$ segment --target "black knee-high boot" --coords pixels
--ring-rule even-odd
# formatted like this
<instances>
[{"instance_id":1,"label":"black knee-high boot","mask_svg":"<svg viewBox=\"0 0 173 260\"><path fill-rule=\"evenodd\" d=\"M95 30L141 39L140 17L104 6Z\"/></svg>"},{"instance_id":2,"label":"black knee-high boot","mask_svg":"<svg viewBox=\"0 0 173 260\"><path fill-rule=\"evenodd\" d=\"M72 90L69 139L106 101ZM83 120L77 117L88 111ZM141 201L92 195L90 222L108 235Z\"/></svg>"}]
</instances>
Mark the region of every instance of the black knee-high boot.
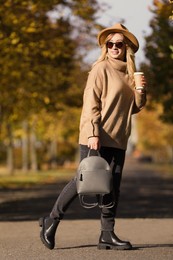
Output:
<instances>
[{"instance_id":1,"label":"black knee-high boot","mask_svg":"<svg viewBox=\"0 0 173 260\"><path fill-rule=\"evenodd\" d=\"M41 241L42 241L45 246L49 249L53 249L55 245L55 235L57 227L60 221L58 220L60 219L55 219L48 217L44 217L39 219L39 223L40 227L42 227L40 234Z\"/></svg>"},{"instance_id":2,"label":"black knee-high boot","mask_svg":"<svg viewBox=\"0 0 173 260\"><path fill-rule=\"evenodd\" d=\"M99 239L98 249L115 249L120 250L131 249L132 247L132 245L127 241L123 241L118 238L114 233L113 231L103 231L102 230L101 235Z\"/></svg>"}]
</instances>

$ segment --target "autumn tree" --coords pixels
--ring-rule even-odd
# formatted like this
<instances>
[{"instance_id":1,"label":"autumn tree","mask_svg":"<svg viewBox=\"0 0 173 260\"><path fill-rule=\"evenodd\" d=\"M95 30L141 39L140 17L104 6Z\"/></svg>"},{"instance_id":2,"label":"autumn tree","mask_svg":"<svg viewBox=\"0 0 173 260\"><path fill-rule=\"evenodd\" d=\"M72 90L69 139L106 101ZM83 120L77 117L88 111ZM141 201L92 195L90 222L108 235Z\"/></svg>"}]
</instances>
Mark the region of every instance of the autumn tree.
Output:
<instances>
[{"instance_id":1,"label":"autumn tree","mask_svg":"<svg viewBox=\"0 0 173 260\"><path fill-rule=\"evenodd\" d=\"M138 148L142 150L144 154L148 153L158 161L173 161L173 144L172 140L173 130L173 94L172 96L173 88L172 52L173 40L173 28L172 11L173 5L170 1L160 0L153 0L153 6L149 9L153 13L153 17L150 22L151 34L145 37L146 42L145 47L145 53L147 60L141 66L141 70L144 70L148 83L147 93L148 92L147 104L146 108L141 115L138 116L138 129L140 138Z\"/></svg>"},{"instance_id":2,"label":"autumn tree","mask_svg":"<svg viewBox=\"0 0 173 260\"><path fill-rule=\"evenodd\" d=\"M0 80L0 101L1 123L6 125L6 132L8 139L8 147L12 149L13 137L13 129L19 125L24 120L28 120L37 114L44 110L55 115L60 111L68 111L70 114L70 109L81 106L83 72L81 66L83 51L83 47L90 46L90 40L88 34L92 35L96 27L95 20L95 15L98 9L97 1L85 0L81 1L77 0L70 1L60 0L43 1L39 0L32 1L6 0L0 2L0 44L1 54L0 65L1 69Z\"/></svg>"},{"instance_id":3,"label":"autumn tree","mask_svg":"<svg viewBox=\"0 0 173 260\"><path fill-rule=\"evenodd\" d=\"M149 84L148 92L150 96L148 104L151 108L158 104L162 105L163 109L161 115L162 120L168 123L173 123L173 84L172 55L173 35L173 22L171 18L173 5L172 3L166 0L153 0L153 6L150 11L153 13L153 17L150 22L150 26L152 30L151 34L145 37L146 42L145 47L145 53L148 63L141 65L142 70L144 70L148 79L148 86Z\"/></svg>"},{"instance_id":4,"label":"autumn tree","mask_svg":"<svg viewBox=\"0 0 173 260\"><path fill-rule=\"evenodd\" d=\"M159 119L159 116L162 112L162 107L161 105L157 105L154 110L150 110L144 109L141 114L140 112L137 116L137 122L138 134L139 138L137 146L137 151L145 155L150 156L157 162L173 162L173 140L172 136L173 132L173 125L170 125L165 123Z\"/></svg>"}]
</instances>

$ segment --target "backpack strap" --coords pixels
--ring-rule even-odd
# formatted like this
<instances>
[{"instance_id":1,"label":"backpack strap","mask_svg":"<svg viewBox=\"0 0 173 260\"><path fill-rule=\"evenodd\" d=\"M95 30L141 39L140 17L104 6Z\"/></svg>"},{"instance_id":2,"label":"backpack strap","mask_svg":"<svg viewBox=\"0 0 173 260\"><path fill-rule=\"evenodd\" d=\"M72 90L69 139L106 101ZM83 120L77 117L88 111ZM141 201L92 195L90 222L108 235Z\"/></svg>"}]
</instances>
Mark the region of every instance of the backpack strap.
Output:
<instances>
[{"instance_id":1,"label":"backpack strap","mask_svg":"<svg viewBox=\"0 0 173 260\"><path fill-rule=\"evenodd\" d=\"M79 194L79 199L81 206L82 206L87 209L89 209L93 208L97 206L99 206L99 208L112 208L115 204L112 200L111 202L107 204L103 204L103 196L105 195L99 195L101 194L96 195L97 201L98 202L88 203L85 201L84 202L84 197L86 197L86 195L83 195Z\"/></svg>"},{"instance_id":2,"label":"backpack strap","mask_svg":"<svg viewBox=\"0 0 173 260\"><path fill-rule=\"evenodd\" d=\"M79 194L79 199L81 206L82 206L87 209L93 208L97 206L98 206L98 202L92 203L88 203L84 201L84 197L86 197L86 195L83 195Z\"/></svg>"},{"instance_id":3,"label":"backpack strap","mask_svg":"<svg viewBox=\"0 0 173 260\"><path fill-rule=\"evenodd\" d=\"M105 195L98 195L98 204L99 208L112 208L115 204L115 202L111 201L110 203L106 204L103 203L103 196Z\"/></svg>"},{"instance_id":4,"label":"backpack strap","mask_svg":"<svg viewBox=\"0 0 173 260\"><path fill-rule=\"evenodd\" d=\"M97 153L97 156L101 157L101 155L99 151L100 150L95 150L95 153ZM87 156L88 157L90 157L91 151L93 149L89 149Z\"/></svg>"}]
</instances>

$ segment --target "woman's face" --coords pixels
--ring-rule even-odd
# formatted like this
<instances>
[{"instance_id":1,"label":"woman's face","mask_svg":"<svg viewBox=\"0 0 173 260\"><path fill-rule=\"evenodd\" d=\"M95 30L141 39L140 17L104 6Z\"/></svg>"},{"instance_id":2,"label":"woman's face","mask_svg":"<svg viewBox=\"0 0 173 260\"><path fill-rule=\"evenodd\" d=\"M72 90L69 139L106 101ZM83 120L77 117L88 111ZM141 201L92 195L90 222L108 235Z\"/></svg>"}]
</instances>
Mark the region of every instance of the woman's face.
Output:
<instances>
[{"instance_id":1,"label":"woman's face","mask_svg":"<svg viewBox=\"0 0 173 260\"><path fill-rule=\"evenodd\" d=\"M108 41L107 45L107 49L109 56L115 59L118 59L124 61L125 58L126 46L124 42L124 36L122 34L116 33L115 33L112 38ZM110 44L113 43L117 43L117 45L115 44Z\"/></svg>"}]
</instances>

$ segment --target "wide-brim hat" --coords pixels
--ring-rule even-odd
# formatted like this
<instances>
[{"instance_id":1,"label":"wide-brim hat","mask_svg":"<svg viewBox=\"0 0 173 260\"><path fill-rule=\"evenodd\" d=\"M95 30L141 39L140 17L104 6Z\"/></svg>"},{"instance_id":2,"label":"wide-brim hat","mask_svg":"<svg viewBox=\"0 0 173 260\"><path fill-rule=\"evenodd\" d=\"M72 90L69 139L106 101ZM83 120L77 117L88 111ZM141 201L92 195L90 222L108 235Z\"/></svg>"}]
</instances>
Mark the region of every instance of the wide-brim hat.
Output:
<instances>
[{"instance_id":1,"label":"wide-brim hat","mask_svg":"<svg viewBox=\"0 0 173 260\"><path fill-rule=\"evenodd\" d=\"M101 31L98 35L98 44L102 47L105 42L106 39L109 34L114 33L122 33L130 42L130 46L133 50L134 52L138 52L137 51L139 47L139 43L136 37L130 32L129 31L124 25L118 23L110 27L106 28Z\"/></svg>"}]
</instances>

